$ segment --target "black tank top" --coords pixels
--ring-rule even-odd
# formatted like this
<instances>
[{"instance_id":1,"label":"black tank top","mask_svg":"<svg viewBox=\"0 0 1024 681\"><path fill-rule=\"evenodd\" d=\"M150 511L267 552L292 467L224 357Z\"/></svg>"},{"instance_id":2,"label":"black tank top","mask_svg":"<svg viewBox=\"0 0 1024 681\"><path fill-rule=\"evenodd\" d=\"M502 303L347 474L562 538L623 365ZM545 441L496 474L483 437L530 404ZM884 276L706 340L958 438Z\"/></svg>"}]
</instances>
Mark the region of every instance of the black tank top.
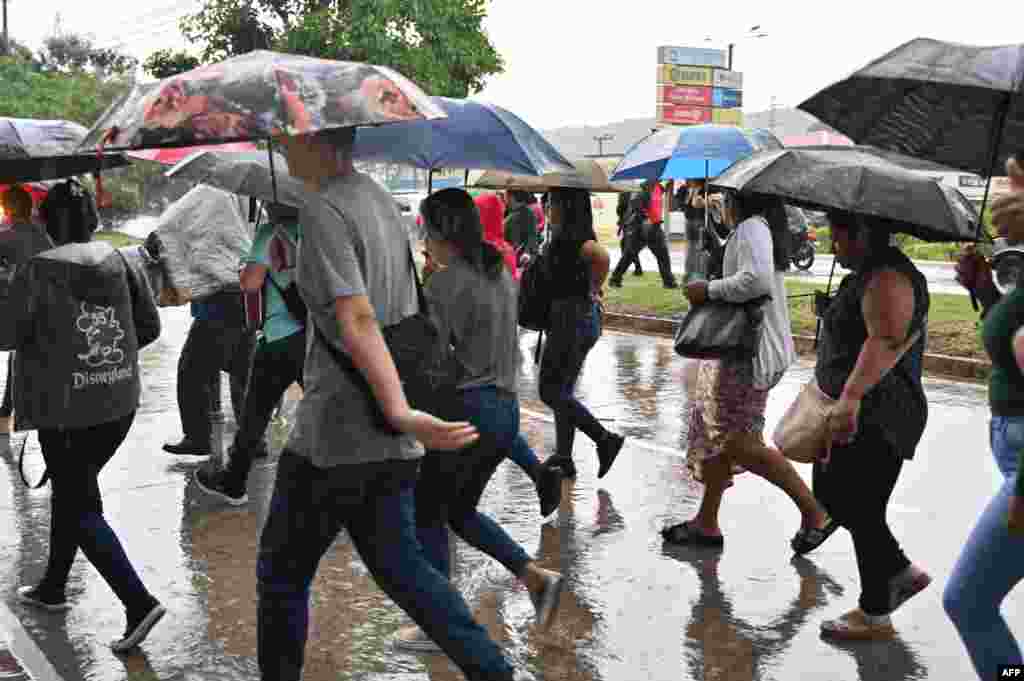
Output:
<instances>
[{"instance_id":1,"label":"black tank top","mask_svg":"<svg viewBox=\"0 0 1024 681\"><path fill-rule=\"evenodd\" d=\"M590 298L590 268L586 261L582 258L581 251L584 241L562 239L555 237L549 245L549 262L552 286L552 299L576 298Z\"/></svg>"},{"instance_id":2,"label":"black tank top","mask_svg":"<svg viewBox=\"0 0 1024 681\"><path fill-rule=\"evenodd\" d=\"M906 459L911 459L924 430L927 419L927 402L921 381L922 361L925 347L929 295L925 278L907 257L896 248L890 248L871 260L863 269L844 278L822 321L822 333L817 354L816 377L821 390L833 398L838 398L858 359L862 347L868 338L861 305L866 287L877 270L885 268L894 269L908 275L914 290L914 309L908 336L920 329L923 335L889 373L863 397L859 427L875 429Z\"/></svg>"}]
</instances>

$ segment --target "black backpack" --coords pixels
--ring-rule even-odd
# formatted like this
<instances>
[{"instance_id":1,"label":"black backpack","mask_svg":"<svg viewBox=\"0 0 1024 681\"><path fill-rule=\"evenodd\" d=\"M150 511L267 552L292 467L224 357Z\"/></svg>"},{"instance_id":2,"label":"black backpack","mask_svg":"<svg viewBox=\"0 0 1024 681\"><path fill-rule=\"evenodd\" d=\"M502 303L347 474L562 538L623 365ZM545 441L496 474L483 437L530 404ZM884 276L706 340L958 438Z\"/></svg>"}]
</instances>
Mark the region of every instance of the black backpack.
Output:
<instances>
[{"instance_id":1,"label":"black backpack","mask_svg":"<svg viewBox=\"0 0 1024 681\"><path fill-rule=\"evenodd\" d=\"M550 327L551 301L551 279L548 261L548 253L544 252L533 259L522 273L519 284L518 303L518 325L524 328L539 331L547 331Z\"/></svg>"}]
</instances>

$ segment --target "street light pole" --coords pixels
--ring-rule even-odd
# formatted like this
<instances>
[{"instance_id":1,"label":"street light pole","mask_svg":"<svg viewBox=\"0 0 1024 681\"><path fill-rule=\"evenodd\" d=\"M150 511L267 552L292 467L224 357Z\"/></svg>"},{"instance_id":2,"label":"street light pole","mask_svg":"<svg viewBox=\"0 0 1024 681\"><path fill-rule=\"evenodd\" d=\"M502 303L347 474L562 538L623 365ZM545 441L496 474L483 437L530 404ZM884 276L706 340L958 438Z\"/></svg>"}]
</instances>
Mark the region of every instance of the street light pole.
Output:
<instances>
[{"instance_id":1,"label":"street light pole","mask_svg":"<svg viewBox=\"0 0 1024 681\"><path fill-rule=\"evenodd\" d=\"M599 146L599 150L598 155L603 157L603 143L610 140L614 139L614 135L610 134L605 134L601 135L593 136L593 140L597 142Z\"/></svg>"},{"instance_id":2,"label":"street light pole","mask_svg":"<svg viewBox=\"0 0 1024 681\"><path fill-rule=\"evenodd\" d=\"M8 0L2 0L2 6L3 36L3 53L6 57L10 52L9 47L8 18L7 9Z\"/></svg>"}]
</instances>

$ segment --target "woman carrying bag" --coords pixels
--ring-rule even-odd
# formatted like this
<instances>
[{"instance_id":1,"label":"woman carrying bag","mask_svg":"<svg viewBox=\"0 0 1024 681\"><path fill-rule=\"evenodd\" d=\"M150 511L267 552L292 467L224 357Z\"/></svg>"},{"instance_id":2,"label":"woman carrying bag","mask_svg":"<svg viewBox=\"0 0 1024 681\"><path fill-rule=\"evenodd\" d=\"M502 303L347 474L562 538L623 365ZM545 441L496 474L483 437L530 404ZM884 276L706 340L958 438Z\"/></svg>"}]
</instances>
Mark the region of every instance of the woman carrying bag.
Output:
<instances>
[{"instance_id":1,"label":"woman carrying bag","mask_svg":"<svg viewBox=\"0 0 1024 681\"><path fill-rule=\"evenodd\" d=\"M695 518L661 530L665 542L718 547L725 544L719 523L719 511L725 490L732 484L732 476L736 466L759 475L787 493L799 509L803 520L793 546L801 554L818 547L835 528L789 460L764 442L765 410L769 390L776 385L795 358L783 273L788 267L788 224L782 202L776 198L742 194L726 194L724 210L726 222L735 229L725 248L722 280L690 282L684 292L692 305L698 306L709 300L741 304L771 296L762 306L764 314L759 343L753 359L701 360L697 376L696 397L690 403L687 461L695 477L706 485L699 510Z\"/></svg>"}]
</instances>

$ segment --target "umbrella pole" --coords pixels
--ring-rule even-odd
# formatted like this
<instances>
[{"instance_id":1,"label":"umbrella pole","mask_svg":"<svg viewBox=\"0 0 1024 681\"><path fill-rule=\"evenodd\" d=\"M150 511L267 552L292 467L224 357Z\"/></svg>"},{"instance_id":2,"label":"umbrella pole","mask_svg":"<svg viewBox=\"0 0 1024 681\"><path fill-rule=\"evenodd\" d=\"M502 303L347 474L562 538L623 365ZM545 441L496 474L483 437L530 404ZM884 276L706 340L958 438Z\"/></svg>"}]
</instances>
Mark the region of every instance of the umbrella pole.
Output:
<instances>
[{"instance_id":1,"label":"umbrella pole","mask_svg":"<svg viewBox=\"0 0 1024 681\"><path fill-rule=\"evenodd\" d=\"M428 195L432 193L432 181L433 169L431 168L432 169L428 169Z\"/></svg>"},{"instance_id":2,"label":"umbrella pole","mask_svg":"<svg viewBox=\"0 0 1024 681\"><path fill-rule=\"evenodd\" d=\"M994 143L992 147L988 167L989 170L977 229L976 237L979 241L981 237L981 231L984 224L984 212L986 208L990 190L992 174L994 171L1000 145L1002 141L1005 123L1011 101L1012 93L1007 92L1002 106L996 114L995 128L993 132L994 139Z\"/></svg>"},{"instance_id":3,"label":"umbrella pole","mask_svg":"<svg viewBox=\"0 0 1024 681\"><path fill-rule=\"evenodd\" d=\"M833 255L833 263L831 268L826 290L826 297L830 296L832 282L836 265L836 259ZM821 318L818 316L816 308L815 312L816 320L816 330L814 344L814 348L817 349L820 336L821 322Z\"/></svg>"},{"instance_id":4,"label":"umbrella pole","mask_svg":"<svg viewBox=\"0 0 1024 681\"><path fill-rule=\"evenodd\" d=\"M271 177L272 193L274 203L278 203L276 175L273 151L273 139L268 137L268 152L270 173Z\"/></svg>"},{"instance_id":5,"label":"umbrella pole","mask_svg":"<svg viewBox=\"0 0 1024 681\"><path fill-rule=\"evenodd\" d=\"M467 167L464 172L464 188L468 187L469 170Z\"/></svg>"}]
</instances>

